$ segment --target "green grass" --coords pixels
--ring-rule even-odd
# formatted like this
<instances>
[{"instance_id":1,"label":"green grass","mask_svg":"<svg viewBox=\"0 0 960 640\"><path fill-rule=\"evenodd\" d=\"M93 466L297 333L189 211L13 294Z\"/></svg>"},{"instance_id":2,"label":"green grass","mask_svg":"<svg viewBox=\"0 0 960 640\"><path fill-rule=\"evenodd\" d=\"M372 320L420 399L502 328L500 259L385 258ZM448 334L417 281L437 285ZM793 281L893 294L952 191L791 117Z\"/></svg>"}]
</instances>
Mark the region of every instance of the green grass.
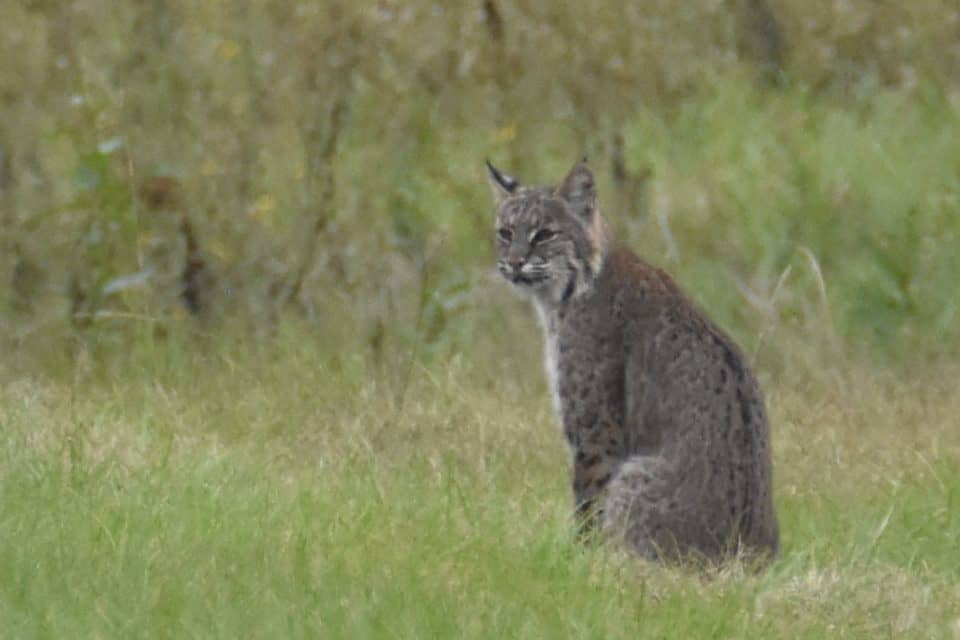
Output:
<instances>
[{"instance_id":1,"label":"green grass","mask_svg":"<svg viewBox=\"0 0 960 640\"><path fill-rule=\"evenodd\" d=\"M960 515L960 440L953 421L959 407L950 373L904 386L862 371L845 376L842 390L785 380L768 382L775 446L776 494L783 532L783 556L767 571L756 575L736 566L712 573L651 565L609 548L582 548L571 537L566 453L543 391L539 362L528 370L455 361L443 369L414 366L407 380L350 360L327 361L294 331L254 350L178 339L104 362L83 354L73 376L50 378L8 370L0 397L0 576L0 617L6 637L365 637L686 638L955 637L960 623Z\"/></svg>"},{"instance_id":2,"label":"green grass","mask_svg":"<svg viewBox=\"0 0 960 640\"><path fill-rule=\"evenodd\" d=\"M645 2L640 12L616 3L492 2L216 2L0 2L0 449L0 637L556 637L960 638L960 440L956 358L960 351L960 165L958 9L954 0L895 3L782 0ZM530 310L493 280L485 156L527 182L554 181L586 152L597 174L602 206L619 239L669 271L743 345L765 385L772 419L783 555L761 575L733 566L714 573L648 565L614 549L581 547L572 540L566 454L542 381L540 343ZM187 265L201 263L201 313L189 314L182 296Z\"/></svg>"}]
</instances>

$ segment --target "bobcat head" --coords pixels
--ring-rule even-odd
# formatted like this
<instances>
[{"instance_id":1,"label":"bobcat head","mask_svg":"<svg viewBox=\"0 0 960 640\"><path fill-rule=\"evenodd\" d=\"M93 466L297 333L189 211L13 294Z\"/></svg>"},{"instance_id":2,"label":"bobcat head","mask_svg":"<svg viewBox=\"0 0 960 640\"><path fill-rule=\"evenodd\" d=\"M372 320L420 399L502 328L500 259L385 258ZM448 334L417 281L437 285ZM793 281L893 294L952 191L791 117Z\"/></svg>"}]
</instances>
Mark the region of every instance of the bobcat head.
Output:
<instances>
[{"instance_id":1,"label":"bobcat head","mask_svg":"<svg viewBox=\"0 0 960 640\"><path fill-rule=\"evenodd\" d=\"M495 238L498 270L507 280L542 303L555 306L587 291L602 268L609 242L607 227L599 213L594 178L584 159L575 165L559 185L547 187L525 187L487 162L488 175L496 204Z\"/></svg>"}]
</instances>

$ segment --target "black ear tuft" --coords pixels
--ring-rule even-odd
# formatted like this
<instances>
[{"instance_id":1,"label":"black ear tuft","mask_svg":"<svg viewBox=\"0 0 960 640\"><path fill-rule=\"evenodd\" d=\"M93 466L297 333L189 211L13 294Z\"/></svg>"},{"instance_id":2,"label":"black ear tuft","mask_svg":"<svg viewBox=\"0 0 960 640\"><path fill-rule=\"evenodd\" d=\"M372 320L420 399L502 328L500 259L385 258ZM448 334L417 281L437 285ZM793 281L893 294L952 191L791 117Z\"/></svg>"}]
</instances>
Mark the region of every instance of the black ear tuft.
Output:
<instances>
[{"instance_id":1,"label":"black ear tuft","mask_svg":"<svg viewBox=\"0 0 960 640\"><path fill-rule=\"evenodd\" d=\"M587 223L591 220L596 207L596 190L594 177L587 164L585 157L574 166L557 188L555 194L561 199L568 203L574 214Z\"/></svg>"},{"instance_id":2,"label":"black ear tuft","mask_svg":"<svg viewBox=\"0 0 960 640\"><path fill-rule=\"evenodd\" d=\"M516 192L520 185L514 178L501 172L493 166L488 159L485 163L487 168L489 181L496 201L499 202L509 196Z\"/></svg>"}]
</instances>

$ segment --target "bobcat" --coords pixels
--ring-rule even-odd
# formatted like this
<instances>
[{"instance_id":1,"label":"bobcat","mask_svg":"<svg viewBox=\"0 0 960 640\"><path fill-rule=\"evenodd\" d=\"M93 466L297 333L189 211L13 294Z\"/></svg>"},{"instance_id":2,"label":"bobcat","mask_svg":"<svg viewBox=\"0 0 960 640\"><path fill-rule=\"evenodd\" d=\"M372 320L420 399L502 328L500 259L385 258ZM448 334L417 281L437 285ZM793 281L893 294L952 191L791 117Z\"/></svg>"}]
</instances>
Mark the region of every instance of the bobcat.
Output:
<instances>
[{"instance_id":1,"label":"bobcat","mask_svg":"<svg viewBox=\"0 0 960 640\"><path fill-rule=\"evenodd\" d=\"M562 428L572 452L574 504L582 535L597 531L618 538L649 559L698 558L717 561L739 553L770 558L778 552L778 526L772 499L772 473L767 418L760 389L734 341L706 317L663 270L652 267L626 248L615 247L598 208L594 178L584 159L556 187L526 187L486 162L496 205L496 249L499 271L513 285L531 297L545 333L547 375Z\"/></svg>"}]
</instances>

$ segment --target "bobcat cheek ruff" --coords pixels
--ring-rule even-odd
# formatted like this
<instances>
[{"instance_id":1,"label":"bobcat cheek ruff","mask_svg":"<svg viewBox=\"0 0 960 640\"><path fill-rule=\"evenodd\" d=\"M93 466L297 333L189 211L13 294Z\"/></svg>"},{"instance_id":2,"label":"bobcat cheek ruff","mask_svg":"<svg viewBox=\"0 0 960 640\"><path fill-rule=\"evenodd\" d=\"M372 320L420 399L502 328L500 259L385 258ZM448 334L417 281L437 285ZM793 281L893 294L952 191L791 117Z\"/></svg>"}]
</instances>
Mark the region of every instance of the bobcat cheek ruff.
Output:
<instances>
[{"instance_id":1,"label":"bobcat cheek ruff","mask_svg":"<svg viewBox=\"0 0 960 640\"><path fill-rule=\"evenodd\" d=\"M595 276L600 271L609 247L609 234L607 226L599 212L592 174L582 160L557 187L533 187L525 186L487 162L488 179L497 207L496 232L496 247L498 254L498 269L507 280L546 303L565 302L588 291Z\"/></svg>"}]
</instances>

